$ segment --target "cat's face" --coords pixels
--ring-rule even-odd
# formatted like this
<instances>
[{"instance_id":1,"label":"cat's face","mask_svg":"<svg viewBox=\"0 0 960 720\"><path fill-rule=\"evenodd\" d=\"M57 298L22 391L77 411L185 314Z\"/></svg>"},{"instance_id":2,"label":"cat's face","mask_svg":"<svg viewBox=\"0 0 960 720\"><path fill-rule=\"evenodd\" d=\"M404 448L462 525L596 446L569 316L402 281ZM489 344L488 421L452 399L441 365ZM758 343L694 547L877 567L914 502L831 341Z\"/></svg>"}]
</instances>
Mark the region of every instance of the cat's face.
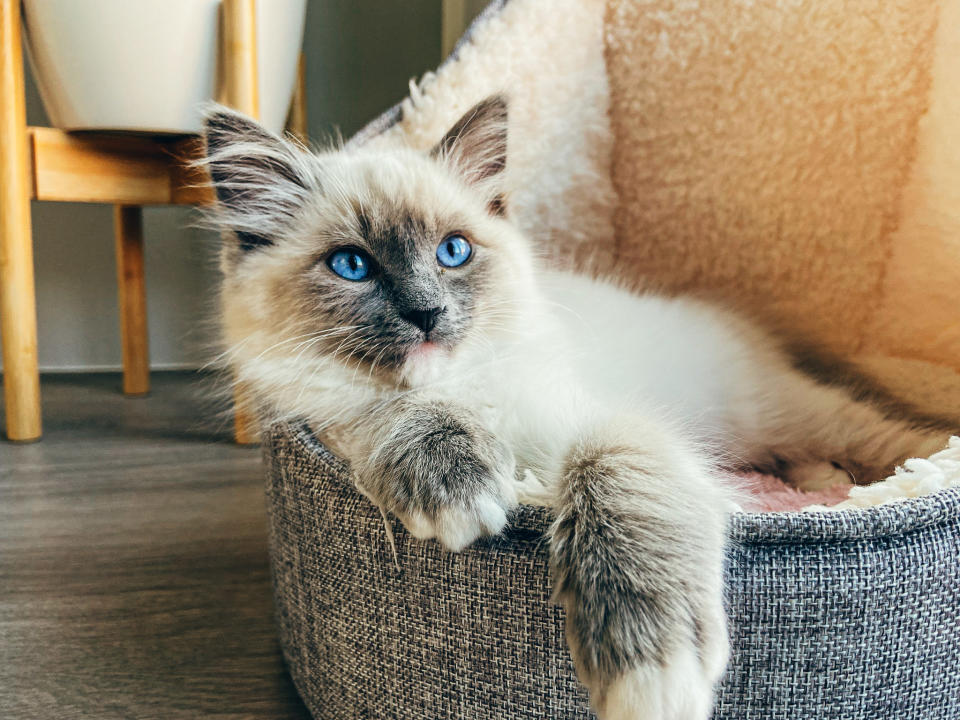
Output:
<instances>
[{"instance_id":1,"label":"cat's face","mask_svg":"<svg viewBox=\"0 0 960 720\"><path fill-rule=\"evenodd\" d=\"M400 385L429 381L465 342L506 328L530 278L530 259L525 241L505 219L499 180L506 153L506 105L497 97L472 108L429 155L406 149L383 151L343 151L314 155L289 145L240 115L220 111L208 117L207 132L210 171L218 193L218 218L234 239L224 247L223 318L227 341L240 361L254 351L290 364L292 372L310 372L311 360L330 361Z\"/></svg>"}]
</instances>

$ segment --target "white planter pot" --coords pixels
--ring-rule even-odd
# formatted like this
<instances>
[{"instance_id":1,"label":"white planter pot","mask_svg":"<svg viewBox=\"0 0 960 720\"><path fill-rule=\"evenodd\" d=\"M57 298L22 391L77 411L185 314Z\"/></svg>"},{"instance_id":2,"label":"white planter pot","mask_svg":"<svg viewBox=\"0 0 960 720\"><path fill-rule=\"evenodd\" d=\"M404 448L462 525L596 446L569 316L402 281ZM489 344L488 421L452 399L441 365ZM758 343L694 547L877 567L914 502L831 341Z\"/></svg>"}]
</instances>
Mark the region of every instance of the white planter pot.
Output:
<instances>
[{"instance_id":1,"label":"white planter pot","mask_svg":"<svg viewBox=\"0 0 960 720\"><path fill-rule=\"evenodd\" d=\"M169 133L196 133L200 128L199 105L222 95L218 67L218 15L220 0L24 0L24 22L27 53L49 118L55 126L69 130L115 130ZM307 0L258 0L257 5L258 66L261 119L274 132L282 130L295 83Z\"/></svg>"}]
</instances>

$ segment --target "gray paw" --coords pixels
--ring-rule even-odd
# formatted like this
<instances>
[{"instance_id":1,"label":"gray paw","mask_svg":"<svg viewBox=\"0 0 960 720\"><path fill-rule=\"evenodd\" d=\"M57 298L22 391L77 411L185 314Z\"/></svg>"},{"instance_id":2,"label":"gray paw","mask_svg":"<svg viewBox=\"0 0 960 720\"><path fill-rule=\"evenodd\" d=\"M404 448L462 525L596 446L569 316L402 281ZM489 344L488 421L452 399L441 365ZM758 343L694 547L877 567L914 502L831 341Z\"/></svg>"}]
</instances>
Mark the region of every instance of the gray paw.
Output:
<instances>
[{"instance_id":1,"label":"gray paw","mask_svg":"<svg viewBox=\"0 0 960 720\"><path fill-rule=\"evenodd\" d=\"M729 649L720 589L710 592L697 577L684 577L684 568L669 561L661 569L610 557L599 560L595 557L574 563L558 586L558 598L567 611L567 640L580 677L588 689L599 720L708 720L713 706L714 686L726 667ZM707 575L717 574L718 568L704 569ZM574 552L591 552L582 546Z\"/></svg>"},{"instance_id":2,"label":"gray paw","mask_svg":"<svg viewBox=\"0 0 960 720\"><path fill-rule=\"evenodd\" d=\"M722 599L724 527L723 505L708 478L673 461L670 473L651 472L659 457L621 447L583 448L574 453L566 472L566 486L552 530L551 547L556 599L565 607L567 639L581 681L588 687L593 706L600 720L707 720L712 712L714 687L726 665L729 650Z\"/></svg>"},{"instance_id":3,"label":"gray paw","mask_svg":"<svg viewBox=\"0 0 960 720\"><path fill-rule=\"evenodd\" d=\"M376 448L360 480L363 489L385 508L397 515L411 534L419 538L435 537L446 547L455 551L462 549L481 536L499 533L506 523L508 510L516 504L515 477L515 461L509 449L469 417L443 405L410 407L394 425L385 441Z\"/></svg>"},{"instance_id":4,"label":"gray paw","mask_svg":"<svg viewBox=\"0 0 960 720\"><path fill-rule=\"evenodd\" d=\"M598 717L602 720L707 720L711 715L714 703L714 685L721 675L726 662L726 656L711 668L701 657L694 645L687 643L674 650L663 662L645 662L631 668L614 679L596 701Z\"/></svg>"}]
</instances>

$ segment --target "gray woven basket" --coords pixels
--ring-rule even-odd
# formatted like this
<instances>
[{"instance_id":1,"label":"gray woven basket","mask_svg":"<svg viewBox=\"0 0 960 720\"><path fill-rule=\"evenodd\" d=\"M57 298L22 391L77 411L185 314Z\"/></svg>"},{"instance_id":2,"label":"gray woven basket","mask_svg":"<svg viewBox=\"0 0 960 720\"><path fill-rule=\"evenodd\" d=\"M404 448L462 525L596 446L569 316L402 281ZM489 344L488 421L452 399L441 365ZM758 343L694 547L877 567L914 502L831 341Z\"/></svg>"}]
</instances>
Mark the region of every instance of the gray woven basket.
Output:
<instances>
[{"instance_id":1,"label":"gray woven basket","mask_svg":"<svg viewBox=\"0 0 960 720\"><path fill-rule=\"evenodd\" d=\"M551 603L544 532L550 517L543 509L522 507L503 536L478 543L458 555L444 552L437 543L414 540L394 521L399 570L395 564L380 512L351 486L346 464L331 454L304 426L275 426L265 436L270 542L277 615L284 654L298 691L317 720L368 718L506 720L592 717L563 641L563 613ZM819 514L743 514L732 517L727 570L727 599L733 655L718 695L715 720L960 720L960 491L948 490L920 499L864 510Z\"/></svg>"}]
</instances>

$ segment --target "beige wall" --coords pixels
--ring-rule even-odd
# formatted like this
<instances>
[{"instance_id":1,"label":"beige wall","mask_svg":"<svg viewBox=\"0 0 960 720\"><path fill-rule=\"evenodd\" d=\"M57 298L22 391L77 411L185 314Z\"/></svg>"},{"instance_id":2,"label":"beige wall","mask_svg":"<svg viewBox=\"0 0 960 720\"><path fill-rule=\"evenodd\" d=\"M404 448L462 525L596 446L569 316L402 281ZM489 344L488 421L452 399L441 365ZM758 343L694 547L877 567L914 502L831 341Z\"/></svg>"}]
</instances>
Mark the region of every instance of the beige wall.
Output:
<instances>
[{"instance_id":1,"label":"beige wall","mask_svg":"<svg viewBox=\"0 0 960 720\"><path fill-rule=\"evenodd\" d=\"M440 56L440 0L406 0L397 3L380 0L309 0L305 39L311 136L318 139L338 126L346 137L406 93L408 79L436 66ZM111 209L103 206L72 204L35 203L33 208L38 307L40 365L45 370L120 368L120 350L114 270ZM210 357L210 321L216 275L214 257L217 238L190 227L191 210L179 208L149 208L145 214L146 258L151 361L155 368L196 367ZM28 122L43 125L47 122L32 80L28 78Z\"/></svg>"},{"instance_id":2,"label":"beige wall","mask_svg":"<svg viewBox=\"0 0 960 720\"><path fill-rule=\"evenodd\" d=\"M442 8L441 50L444 56L448 55L453 49L457 41L471 21L487 6L489 0L442 0Z\"/></svg>"}]
</instances>

